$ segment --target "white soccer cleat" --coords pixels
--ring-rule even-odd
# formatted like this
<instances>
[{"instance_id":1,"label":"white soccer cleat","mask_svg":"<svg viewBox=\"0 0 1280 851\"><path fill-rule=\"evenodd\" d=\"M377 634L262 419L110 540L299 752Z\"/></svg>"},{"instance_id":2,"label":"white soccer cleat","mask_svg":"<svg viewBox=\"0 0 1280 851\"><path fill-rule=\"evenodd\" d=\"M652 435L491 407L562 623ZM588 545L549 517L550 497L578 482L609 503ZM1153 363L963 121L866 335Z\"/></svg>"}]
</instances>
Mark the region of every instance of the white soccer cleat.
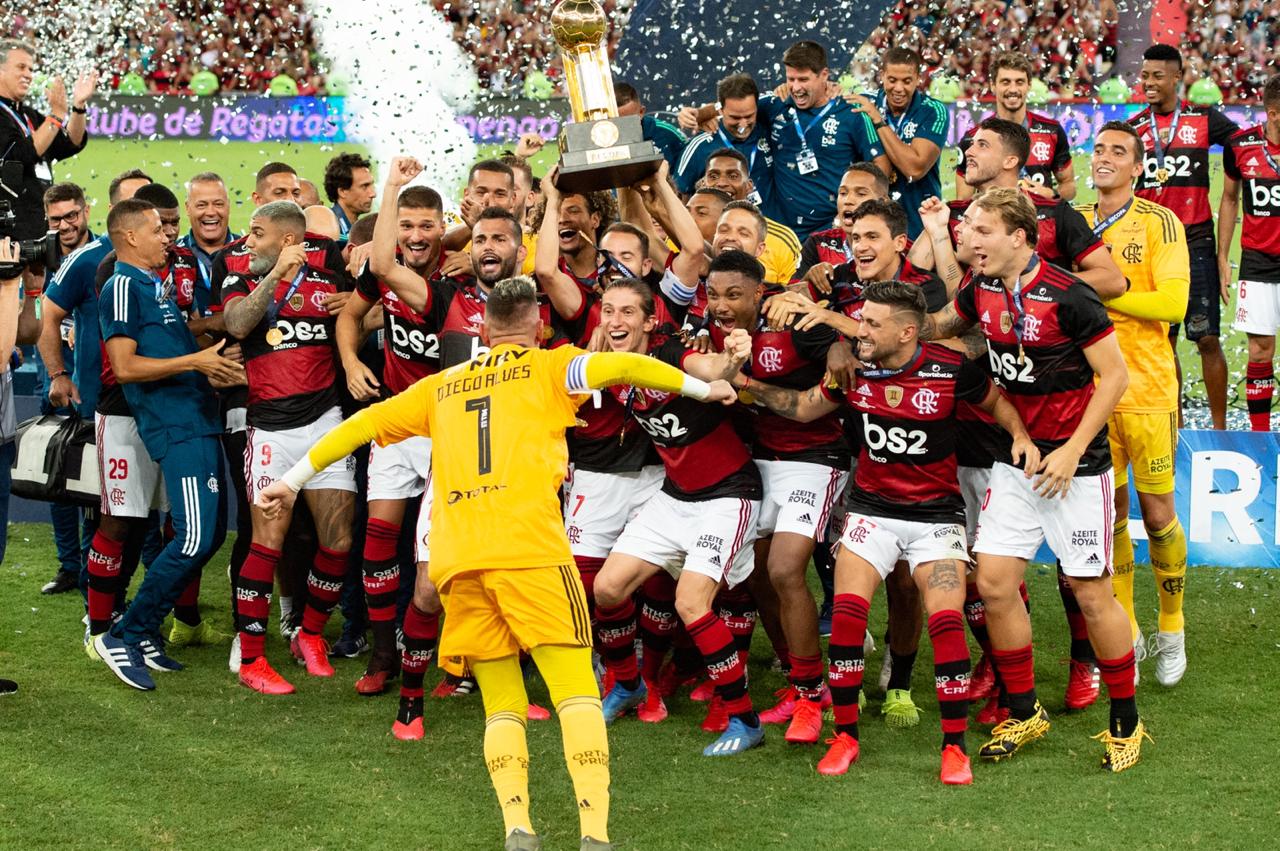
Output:
<instances>
[{"instance_id":1,"label":"white soccer cleat","mask_svg":"<svg viewBox=\"0 0 1280 851\"><path fill-rule=\"evenodd\" d=\"M1185 649L1185 635L1184 631L1170 632L1161 631L1156 634L1154 653L1156 664L1155 676L1158 683L1168 688L1177 685L1184 675L1187 667L1187 659Z\"/></svg>"}]
</instances>

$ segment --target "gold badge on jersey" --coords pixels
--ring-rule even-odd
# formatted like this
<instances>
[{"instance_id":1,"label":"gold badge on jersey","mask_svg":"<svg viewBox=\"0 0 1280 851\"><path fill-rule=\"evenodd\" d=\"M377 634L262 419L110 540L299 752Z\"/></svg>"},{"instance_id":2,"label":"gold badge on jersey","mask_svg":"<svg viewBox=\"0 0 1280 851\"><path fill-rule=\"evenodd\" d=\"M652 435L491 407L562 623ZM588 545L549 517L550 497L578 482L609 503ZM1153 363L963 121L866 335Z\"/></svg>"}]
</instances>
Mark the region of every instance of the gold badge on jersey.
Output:
<instances>
[{"instance_id":1,"label":"gold badge on jersey","mask_svg":"<svg viewBox=\"0 0 1280 851\"><path fill-rule=\"evenodd\" d=\"M885 399L887 404L891 407L896 408L901 404L904 392L902 387L894 385L885 387Z\"/></svg>"},{"instance_id":2,"label":"gold badge on jersey","mask_svg":"<svg viewBox=\"0 0 1280 851\"><path fill-rule=\"evenodd\" d=\"M1001 332L1007 334L1012 330L1014 324L1012 314L1007 311L1002 311L1000 317L1000 324Z\"/></svg>"},{"instance_id":3,"label":"gold badge on jersey","mask_svg":"<svg viewBox=\"0 0 1280 851\"><path fill-rule=\"evenodd\" d=\"M297 293L289 298L289 305L292 310L299 313L303 308L305 304L305 300L303 294Z\"/></svg>"},{"instance_id":4,"label":"gold badge on jersey","mask_svg":"<svg viewBox=\"0 0 1280 851\"><path fill-rule=\"evenodd\" d=\"M280 328L276 327L272 327L267 330L265 337L267 344L273 348L278 346L283 342L284 336Z\"/></svg>"}]
</instances>

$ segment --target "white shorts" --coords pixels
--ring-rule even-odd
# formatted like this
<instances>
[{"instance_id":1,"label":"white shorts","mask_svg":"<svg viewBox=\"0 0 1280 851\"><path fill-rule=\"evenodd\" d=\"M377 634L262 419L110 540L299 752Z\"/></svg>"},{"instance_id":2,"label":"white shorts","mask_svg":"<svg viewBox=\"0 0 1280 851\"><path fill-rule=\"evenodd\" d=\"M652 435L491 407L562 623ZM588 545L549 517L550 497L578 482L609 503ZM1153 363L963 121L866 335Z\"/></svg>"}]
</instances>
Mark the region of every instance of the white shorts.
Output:
<instances>
[{"instance_id":1,"label":"white shorts","mask_svg":"<svg viewBox=\"0 0 1280 851\"><path fill-rule=\"evenodd\" d=\"M1035 478L1028 479L1019 468L998 462L992 468L988 493L981 516L973 551L979 554L1014 557L1029 560L1034 557L1042 541L1046 541L1067 575L1082 578L1095 578L1112 573L1112 544L1115 498L1112 471L1073 478L1065 498L1047 499L1033 492Z\"/></svg>"},{"instance_id":2,"label":"white shorts","mask_svg":"<svg viewBox=\"0 0 1280 851\"><path fill-rule=\"evenodd\" d=\"M401 442L382 447L374 443L370 445L370 456L368 468L368 500L400 500L412 498L423 493L431 470L431 438L419 435L410 437Z\"/></svg>"},{"instance_id":3,"label":"white shorts","mask_svg":"<svg viewBox=\"0 0 1280 851\"><path fill-rule=\"evenodd\" d=\"M151 510L169 511L169 504L160 465L151 458L140 436L135 419L129 416L95 413L96 447L100 471L101 497L100 509L104 515L121 518L146 518Z\"/></svg>"},{"instance_id":4,"label":"white shorts","mask_svg":"<svg viewBox=\"0 0 1280 851\"><path fill-rule=\"evenodd\" d=\"M331 429L342 422L340 409L334 406L311 424L291 429L270 431L250 426L246 429L245 470L248 501L253 504L257 492L280 478L296 463L303 458L314 444ZM354 456L347 456L317 473L302 489L307 490L333 489L356 492L355 472L356 464Z\"/></svg>"},{"instance_id":5,"label":"white shorts","mask_svg":"<svg viewBox=\"0 0 1280 851\"><path fill-rule=\"evenodd\" d=\"M665 568L675 576L686 570L735 586L747 578L754 567L754 544L760 505L758 501L739 498L718 498L700 501L681 501L660 490L626 526L611 551L633 556Z\"/></svg>"},{"instance_id":6,"label":"white shorts","mask_svg":"<svg viewBox=\"0 0 1280 851\"><path fill-rule=\"evenodd\" d=\"M433 488L431 471L428 466L424 488L416 525L415 550L415 560L419 563L429 563L429 536L431 525L431 516L433 497Z\"/></svg>"},{"instance_id":7,"label":"white shorts","mask_svg":"<svg viewBox=\"0 0 1280 851\"><path fill-rule=\"evenodd\" d=\"M612 473L575 470L565 482L565 525L573 556L587 558L606 558L628 523L660 489L665 476L662 465L650 465L639 471Z\"/></svg>"},{"instance_id":8,"label":"white shorts","mask_svg":"<svg viewBox=\"0 0 1280 851\"><path fill-rule=\"evenodd\" d=\"M762 537L776 533L792 533L817 540L825 533L833 504L840 498L849 477L849 472L817 463L778 460L755 461L763 482L763 496L757 533Z\"/></svg>"},{"instance_id":9,"label":"white shorts","mask_svg":"<svg viewBox=\"0 0 1280 851\"><path fill-rule=\"evenodd\" d=\"M1274 336L1280 328L1280 283L1259 282L1239 280L1237 306L1233 326L1235 330L1249 334Z\"/></svg>"},{"instance_id":10,"label":"white shorts","mask_svg":"<svg viewBox=\"0 0 1280 851\"><path fill-rule=\"evenodd\" d=\"M905 520L865 515L851 509L846 518L840 545L871 564L884 580L892 573L898 561L905 561L913 574L918 565L940 560L950 559L969 562L963 528L957 523L939 523Z\"/></svg>"},{"instance_id":11,"label":"white shorts","mask_svg":"<svg viewBox=\"0 0 1280 851\"><path fill-rule=\"evenodd\" d=\"M980 514L988 491L991 469L987 467L979 467L957 466L957 477L965 507L965 525L967 542L971 548L975 539Z\"/></svg>"}]
</instances>

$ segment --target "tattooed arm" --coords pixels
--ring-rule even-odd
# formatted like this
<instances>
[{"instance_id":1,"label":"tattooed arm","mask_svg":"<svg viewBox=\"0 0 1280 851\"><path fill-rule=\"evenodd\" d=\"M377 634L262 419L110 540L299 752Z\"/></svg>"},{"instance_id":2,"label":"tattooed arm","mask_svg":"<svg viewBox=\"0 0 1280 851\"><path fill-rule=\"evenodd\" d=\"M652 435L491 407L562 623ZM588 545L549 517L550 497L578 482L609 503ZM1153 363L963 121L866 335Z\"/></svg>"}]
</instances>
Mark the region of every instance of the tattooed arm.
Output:
<instances>
[{"instance_id":1,"label":"tattooed arm","mask_svg":"<svg viewBox=\"0 0 1280 851\"><path fill-rule=\"evenodd\" d=\"M974 327L975 323L959 315L953 301L941 310L931 314L927 314L919 335L921 340L940 340L961 336Z\"/></svg>"},{"instance_id":2,"label":"tattooed arm","mask_svg":"<svg viewBox=\"0 0 1280 851\"><path fill-rule=\"evenodd\" d=\"M737 375L731 381L734 387L748 394L775 413L800 422L810 422L839 409L839 403L831 400L823 391L820 385L802 391L782 388L752 380L745 375Z\"/></svg>"}]
</instances>

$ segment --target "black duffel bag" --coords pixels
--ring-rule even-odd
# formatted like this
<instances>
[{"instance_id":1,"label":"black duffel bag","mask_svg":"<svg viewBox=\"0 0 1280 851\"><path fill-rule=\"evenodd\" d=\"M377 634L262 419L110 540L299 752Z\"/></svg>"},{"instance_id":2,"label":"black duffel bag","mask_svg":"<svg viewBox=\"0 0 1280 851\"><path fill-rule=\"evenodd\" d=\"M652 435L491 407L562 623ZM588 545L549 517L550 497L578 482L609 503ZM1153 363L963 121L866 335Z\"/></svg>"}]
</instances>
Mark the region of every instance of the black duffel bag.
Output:
<instances>
[{"instance_id":1,"label":"black duffel bag","mask_svg":"<svg viewBox=\"0 0 1280 851\"><path fill-rule=\"evenodd\" d=\"M34 417L23 422L17 427L15 459L12 468L11 494L27 499L50 502L67 502L94 507L100 505L99 468L96 455L94 422L75 415L69 416L52 414Z\"/></svg>"}]
</instances>

